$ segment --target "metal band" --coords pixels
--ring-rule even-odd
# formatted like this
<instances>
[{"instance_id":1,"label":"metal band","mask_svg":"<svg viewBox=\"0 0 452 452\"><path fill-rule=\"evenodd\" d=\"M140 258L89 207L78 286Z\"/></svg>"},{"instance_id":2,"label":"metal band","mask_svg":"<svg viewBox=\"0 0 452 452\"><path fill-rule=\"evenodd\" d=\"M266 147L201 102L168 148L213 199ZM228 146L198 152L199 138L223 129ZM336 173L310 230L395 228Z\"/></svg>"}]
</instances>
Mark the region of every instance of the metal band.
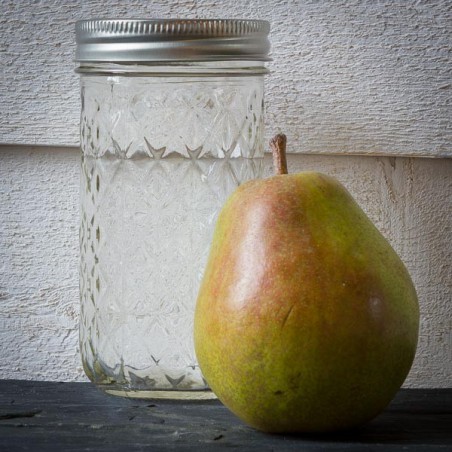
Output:
<instances>
[{"instance_id":1,"label":"metal band","mask_svg":"<svg viewBox=\"0 0 452 452\"><path fill-rule=\"evenodd\" d=\"M223 61L233 60L268 61L270 45L268 38L270 27L268 22L257 20L215 20L175 20L85 20L76 22L76 38L77 42L76 61L83 62L111 62L115 63L126 62L139 63L156 62Z\"/></svg>"}]
</instances>

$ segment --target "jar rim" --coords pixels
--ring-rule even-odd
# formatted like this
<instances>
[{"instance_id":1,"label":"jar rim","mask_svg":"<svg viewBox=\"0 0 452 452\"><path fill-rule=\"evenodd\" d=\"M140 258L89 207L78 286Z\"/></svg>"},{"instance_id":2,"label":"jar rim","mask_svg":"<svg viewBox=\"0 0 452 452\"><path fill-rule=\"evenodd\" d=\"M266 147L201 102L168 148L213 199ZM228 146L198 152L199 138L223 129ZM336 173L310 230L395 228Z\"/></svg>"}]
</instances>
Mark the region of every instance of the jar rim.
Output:
<instances>
[{"instance_id":1,"label":"jar rim","mask_svg":"<svg viewBox=\"0 0 452 452\"><path fill-rule=\"evenodd\" d=\"M264 66L263 62L257 61L244 61L229 61L175 62L143 62L139 63L129 62L122 63L100 62L80 62L76 68L75 72L85 76L95 76L97 75L139 77L227 77L263 76L269 73L268 68Z\"/></svg>"}]
</instances>

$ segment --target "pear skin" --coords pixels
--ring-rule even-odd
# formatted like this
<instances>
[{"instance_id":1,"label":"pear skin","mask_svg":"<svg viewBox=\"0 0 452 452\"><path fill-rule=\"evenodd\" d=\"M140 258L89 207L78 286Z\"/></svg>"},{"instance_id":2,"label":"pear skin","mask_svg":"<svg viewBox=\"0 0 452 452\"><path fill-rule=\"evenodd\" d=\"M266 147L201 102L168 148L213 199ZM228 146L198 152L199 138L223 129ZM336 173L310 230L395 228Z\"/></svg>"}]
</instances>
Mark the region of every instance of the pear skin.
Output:
<instances>
[{"instance_id":1,"label":"pear skin","mask_svg":"<svg viewBox=\"0 0 452 452\"><path fill-rule=\"evenodd\" d=\"M386 407L403 383L413 362L418 339L419 311L416 293L408 272L399 257L343 186L330 176L315 172L303 172L298 174L284 174L243 184L230 196L219 215L207 265L196 305L194 332L196 354L205 379L223 404L250 426L266 432L323 432L352 428L371 420Z\"/></svg>"}]
</instances>

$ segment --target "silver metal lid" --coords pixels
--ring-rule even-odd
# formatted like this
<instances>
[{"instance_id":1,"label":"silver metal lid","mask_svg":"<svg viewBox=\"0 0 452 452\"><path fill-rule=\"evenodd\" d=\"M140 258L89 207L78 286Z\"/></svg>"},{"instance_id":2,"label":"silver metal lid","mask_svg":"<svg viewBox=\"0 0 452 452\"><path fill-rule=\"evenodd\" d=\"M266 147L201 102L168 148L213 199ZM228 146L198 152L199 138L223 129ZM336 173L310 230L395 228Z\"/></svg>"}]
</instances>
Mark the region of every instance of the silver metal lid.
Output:
<instances>
[{"instance_id":1,"label":"silver metal lid","mask_svg":"<svg viewBox=\"0 0 452 452\"><path fill-rule=\"evenodd\" d=\"M143 63L152 62L224 61L231 60L268 61L270 45L268 38L270 26L267 21L256 20L214 19L209 20L205 19L183 20L177 19L129 20L107 20L93 19L76 22L76 62L110 62L114 63L129 62Z\"/></svg>"}]
</instances>

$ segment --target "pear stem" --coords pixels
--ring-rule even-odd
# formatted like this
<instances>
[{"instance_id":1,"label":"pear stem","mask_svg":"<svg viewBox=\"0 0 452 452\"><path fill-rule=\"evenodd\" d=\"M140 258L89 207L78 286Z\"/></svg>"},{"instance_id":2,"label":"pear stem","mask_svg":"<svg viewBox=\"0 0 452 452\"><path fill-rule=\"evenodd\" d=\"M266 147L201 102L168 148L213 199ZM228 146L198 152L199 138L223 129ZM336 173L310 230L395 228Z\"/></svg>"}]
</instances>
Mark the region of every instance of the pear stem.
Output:
<instances>
[{"instance_id":1,"label":"pear stem","mask_svg":"<svg viewBox=\"0 0 452 452\"><path fill-rule=\"evenodd\" d=\"M282 134L278 134L270 140L270 146L273 156L273 160L274 170L276 175L281 175L288 174L287 166L286 153L286 144L287 140L286 135Z\"/></svg>"}]
</instances>

